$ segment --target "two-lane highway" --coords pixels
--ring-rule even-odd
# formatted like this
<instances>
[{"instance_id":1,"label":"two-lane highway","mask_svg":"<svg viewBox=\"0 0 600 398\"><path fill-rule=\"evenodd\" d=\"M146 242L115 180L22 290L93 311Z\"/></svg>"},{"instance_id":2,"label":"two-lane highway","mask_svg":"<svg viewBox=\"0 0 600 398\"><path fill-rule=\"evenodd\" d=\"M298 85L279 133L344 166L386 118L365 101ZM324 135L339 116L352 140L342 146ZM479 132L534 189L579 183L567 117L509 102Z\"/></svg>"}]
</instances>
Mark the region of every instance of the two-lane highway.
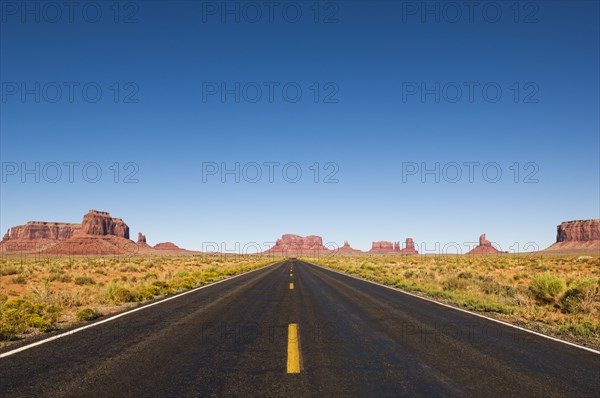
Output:
<instances>
[{"instance_id":1,"label":"two-lane highway","mask_svg":"<svg viewBox=\"0 0 600 398\"><path fill-rule=\"evenodd\" d=\"M376 285L340 274L297 260L291 259L176 298L79 332L0 359L0 396L98 396L109 397L200 396L258 396L262 397L347 396L542 396L597 397L600 390L600 355Z\"/></svg>"}]
</instances>

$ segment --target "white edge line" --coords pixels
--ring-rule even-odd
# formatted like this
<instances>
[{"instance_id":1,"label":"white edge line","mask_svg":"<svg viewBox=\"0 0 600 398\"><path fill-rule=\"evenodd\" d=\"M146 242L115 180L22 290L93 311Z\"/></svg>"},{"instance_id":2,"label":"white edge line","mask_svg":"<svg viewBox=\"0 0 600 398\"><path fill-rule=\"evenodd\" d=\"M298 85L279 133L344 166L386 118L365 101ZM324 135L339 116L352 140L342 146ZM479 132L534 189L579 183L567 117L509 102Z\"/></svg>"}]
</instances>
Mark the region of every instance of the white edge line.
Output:
<instances>
[{"instance_id":1,"label":"white edge line","mask_svg":"<svg viewBox=\"0 0 600 398\"><path fill-rule=\"evenodd\" d=\"M496 319L474 312L447 304L422 296L394 287L377 282L372 281L356 276L348 274L309 262L304 262L306 263L338 274L383 287L398 292L420 299L427 301L449 308L495 322L507 326L529 333L564 344L588 351L596 354L600 354L600 351L547 335L525 328Z\"/></svg>"},{"instance_id":2,"label":"white edge line","mask_svg":"<svg viewBox=\"0 0 600 398\"><path fill-rule=\"evenodd\" d=\"M74 329L36 342L32 343L4 353L0 354L0 359L10 356L29 349L67 336L69 336L87 329L92 328L117 319L124 316L149 308L180 297L205 288L211 287L220 283L226 282L241 276L267 268L280 263L280 261L236 275L202 286L150 303L118 314L97 322Z\"/></svg>"}]
</instances>

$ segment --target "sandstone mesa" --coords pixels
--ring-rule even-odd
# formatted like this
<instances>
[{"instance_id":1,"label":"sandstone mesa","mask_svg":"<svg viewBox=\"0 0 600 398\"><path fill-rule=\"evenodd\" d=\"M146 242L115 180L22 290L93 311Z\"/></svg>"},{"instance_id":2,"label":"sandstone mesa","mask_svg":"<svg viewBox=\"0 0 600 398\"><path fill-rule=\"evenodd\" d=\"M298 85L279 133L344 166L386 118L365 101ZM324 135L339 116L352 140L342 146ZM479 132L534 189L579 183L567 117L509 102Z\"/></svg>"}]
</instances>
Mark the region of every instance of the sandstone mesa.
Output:
<instances>
[{"instance_id":1,"label":"sandstone mesa","mask_svg":"<svg viewBox=\"0 0 600 398\"><path fill-rule=\"evenodd\" d=\"M591 219L589 220L578 220L563 222L557 226L556 242L543 251L547 252L578 252L583 252L600 255L600 219Z\"/></svg>"},{"instance_id":2,"label":"sandstone mesa","mask_svg":"<svg viewBox=\"0 0 600 398\"><path fill-rule=\"evenodd\" d=\"M143 255L186 254L201 253L184 249L171 242L163 242L152 246L147 243L146 236L139 231L136 243L131 240L129 226L120 218L112 218L108 212L91 210L83 216L81 224L58 222L30 221L25 224L10 228L4 235L0 243L0 251L7 253L14 252L32 252L51 255ZM387 255L418 255L413 238L407 238L404 243L387 241L374 241L370 250L366 252L352 248L346 240L340 248L329 248L324 245L322 237L316 235L302 236L291 234L284 234L271 248L259 254L281 256L310 256L343 254L354 255L366 254ZM557 226L556 242L542 252L554 253L592 253L600 256L600 219L566 221ZM486 255L508 253L497 250L483 233L479 238L479 244L465 255Z\"/></svg>"}]
</instances>

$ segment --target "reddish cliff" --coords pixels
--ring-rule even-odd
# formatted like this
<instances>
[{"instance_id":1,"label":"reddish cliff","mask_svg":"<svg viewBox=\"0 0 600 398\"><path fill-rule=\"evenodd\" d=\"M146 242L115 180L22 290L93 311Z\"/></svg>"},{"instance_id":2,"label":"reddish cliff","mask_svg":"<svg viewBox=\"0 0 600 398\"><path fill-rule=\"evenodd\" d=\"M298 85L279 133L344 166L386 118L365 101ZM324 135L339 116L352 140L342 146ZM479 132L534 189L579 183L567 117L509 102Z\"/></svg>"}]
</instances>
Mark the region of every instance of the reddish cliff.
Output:
<instances>
[{"instance_id":1,"label":"reddish cliff","mask_svg":"<svg viewBox=\"0 0 600 398\"><path fill-rule=\"evenodd\" d=\"M415 248L414 242L412 238L407 238L405 242L405 246L403 249L400 242L379 241L372 243L372 247L369 253L374 254L419 254Z\"/></svg>"},{"instance_id":2,"label":"reddish cliff","mask_svg":"<svg viewBox=\"0 0 600 398\"><path fill-rule=\"evenodd\" d=\"M306 237L290 234L286 234L277 240L275 245L270 249L262 253L265 254L271 254L285 256L317 255L322 252L326 253L330 250L323 245L323 242L320 236L311 235Z\"/></svg>"},{"instance_id":3,"label":"reddish cliff","mask_svg":"<svg viewBox=\"0 0 600 398\"><path fill-rule=\"evenodd\" d=\"M564 222L557 226L557 236L556 241L559 242L571 242L570 241L585 242L600 240L600 219L595 219L591 220L580 220Z\"/></svg>"},{"instance_id":4,"label":"reddish cliff","mask_svg":"<svg viewBox=\"0 0 600 398\"><path fill-rule=\"evenodd\" d=\"M579 220L564 222L557 226L556 242L544 251L557 252L582 252L600 255L600 219L592 219L590 220Z\"/></svg>"},{"instance_id":5,"label":"reddish cliff","mask_svg":"<svg viewBox=\"0 0 600 398\"><path fill-rule=\"evenodd\" d=\"M369 252L369 253L378 254L383 254L390 253L394 252L396 245L396 243L394 243L387 241L375 241L373 242L372 243L372 247Z\"/></svg>"},{"instance_id":6,"label":"reddish cliff","mask_svg":"<svg viewBox=\"0 0 600 398\"><path fill-rule=\"evenodd\" d=\"M405 247L399 250L401 254L411 255L414 254L418 254L418 251L416 250L414 242L412 238L407 238L405 242Z\"/></svg>"},{"instance_id":7,"label":"reddish cliff","mask_svg":"<svg viewBox=\"0 0 600 398\"><path fill-rule=\"evenodd\" d=\"M23 225L13 227L7 231L0 243L1 250L6 252L15 251L37 251L45 249L70 238L79 231L82 225L78 224L31 221Z\"/></svg>"},{"instance_id":8,"label":"reddish cliff","mask_svg":"<svg viewBox=\"0 0 600 398\"><path fill-rule=\"evenodd\" d=\"M97 235L101 236L112 235L123 238L129 239L129 227L119 218L112 218L108 212L90 210L84 217L79 234L84 235Z\"/></svg>"},{"instance_id":9,"label":"reddish cliff","mask_svg":"<svg viewBox=\"0 0 600 398\"><path fill-rule=\"evenodd\" d=\"M91 210L84 216L81 224L76 224L45 222L29 222L24 225L11 228L0 242L0 250L7 252L21 251L34 252L51 255L113 255L162 254L188 252L171 243L160 244L153 248L147 244L145 235L138 233L138 243L129 240L130 233L128 225L121 219L111 217L109 213L95 210Z\"/></svg>"},{"instance_id":10,"label":"reddish cliff","mask_svg":"<svg viewBox=\"0 0 600 398\"><path fill-rule=\"evenodd\" d=\"M23 225L12 227L4 236L3 240L14 240L23 239L32 240L39 239L62 240L68 239L81 229L81 224L76 224L52 222L30 221Z\"/></svg>"},{"instance_id":11,"label":"reddish cliff","mask_svg":"<svg viewBox=\"0 0 600 398\"><path fill-rule=\"evenodd\" d=\"M80 228L69 238L44 251L44 253L55 255L85 255L89 256L104 255L134 255L139 253L140 249L135 243L129 240L129 227L119 218L112 218L108 212L94 210L90 210L84 217Z\"/></svg>"}]
</instances>

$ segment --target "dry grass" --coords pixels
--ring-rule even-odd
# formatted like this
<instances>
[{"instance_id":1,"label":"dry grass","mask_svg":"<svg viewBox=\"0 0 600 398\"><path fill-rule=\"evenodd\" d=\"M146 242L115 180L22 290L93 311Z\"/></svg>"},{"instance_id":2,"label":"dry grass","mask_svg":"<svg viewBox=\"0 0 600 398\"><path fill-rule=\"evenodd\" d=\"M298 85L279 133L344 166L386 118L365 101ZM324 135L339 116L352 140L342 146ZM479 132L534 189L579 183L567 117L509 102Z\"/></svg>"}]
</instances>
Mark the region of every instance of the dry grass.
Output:
<instances>
[{"instance_id":1,"label":"dry grass","mask_svg":"<svg viewBox=\"0 0 600 398\"><path fill-rule=\"evenodd\" d=\"M440 301L486 314L502 320L548 334L600 348L600 257L581 256L537 255L459 256L412 256L326 257L306 259L313 263L420 294Z\"/></svg>"},{"instance_id":2,"label":"dry grass","mask_svg":"<svg viewBox=\"0 0 600 398\"><path fill-rule=\"evenodd\" d=\"M248 256L188 256L184 257L166 256L147 258L140 257L126 258L87 258L83 257L67 258L30 258L6 257L0 259L0 342L68 326L77 321L93 320L99 315L115 312L162 296L179 292L210 283L275 262L280 259Z\"/></svg>"}]
</instances>

